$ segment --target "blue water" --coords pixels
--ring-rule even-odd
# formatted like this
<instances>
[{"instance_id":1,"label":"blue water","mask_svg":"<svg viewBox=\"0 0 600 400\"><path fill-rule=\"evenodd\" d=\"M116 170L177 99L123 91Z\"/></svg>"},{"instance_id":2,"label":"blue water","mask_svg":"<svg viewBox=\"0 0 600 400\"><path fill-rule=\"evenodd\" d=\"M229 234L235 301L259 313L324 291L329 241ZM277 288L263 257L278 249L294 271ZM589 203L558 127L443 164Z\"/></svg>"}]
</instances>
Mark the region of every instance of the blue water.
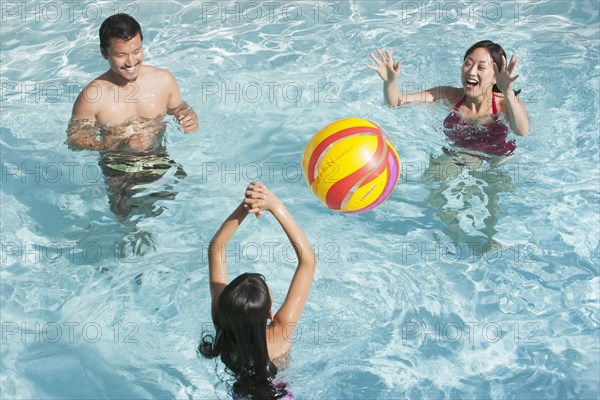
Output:
<instances>
[{"instance_id":1,"label":"blue water","mask_svg":"<svg viewBox=\"0 0 600 400\"><path fill-rule=\"evenodd\" d=\"M0 398L228 398L221 364L196 357L195 348L203 330L211 330L205 246L226 215L238 204L247 181L260 178L284 200L313 243L319 261L311 295L293 340L292 363L282 376L298 399L598 398L600 369L599 184L599 6L595 1L493 2L489 3L376 1L306 2L106 2L70 4L57 2L2 3L1 84L1 320L2 324ZM95 152L70 152L63 143L72 104L80 89L108 67L99 52L97 31L103 19L116 11L129 12L142 23L146 64L170 69L179 82L183 97L200 115L199 133L184 136L168 118L168 154L186 172L185 178L173 169L160 179L137 187L132 199L139 207L126 218L113 211ZM365 67L374 48L390 48L402 62L402 89L459 83L462 53L473 43L484 38L494 40L519 59L521 97L529 110L531 133L516 140L519 152L507 161L454 171L448 163L432 170L446 144L440 127L448 109L440 105L385 108L379 76ZM385 129L403 162L401 179L391 197L372 213L348 216L329 211L312 195L301 174L300 163L306 141L325 124L348 115L371 119ZM295 266L285 239L272 217L259 221L248 219L234 238L228 253L230 276L248 270L265 273L277 305L282 303Z\"/></svg>"}]
</instances>

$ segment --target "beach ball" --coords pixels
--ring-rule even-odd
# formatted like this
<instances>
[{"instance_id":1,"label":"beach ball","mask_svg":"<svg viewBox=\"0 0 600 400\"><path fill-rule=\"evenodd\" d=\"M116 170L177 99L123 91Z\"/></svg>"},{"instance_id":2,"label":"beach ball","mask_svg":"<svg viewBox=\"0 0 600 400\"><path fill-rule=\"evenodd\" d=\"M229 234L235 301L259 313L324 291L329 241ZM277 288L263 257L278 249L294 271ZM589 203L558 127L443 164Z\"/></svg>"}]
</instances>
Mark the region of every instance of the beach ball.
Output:
<instances>
[{"instance_id":1,"label":"beach ball","mask_svg":"<svg viewBox=\"0 0 600 400\"><path fill-rule=\"evenodd\" d=\"M311 138L305 149L302 162L303 172L307 183L313 192L329 209L344 213L360 213L370 211L385 201L393 190L398 180L400 171L400 160L390 141L378 125L368 120L353 117L336 121L324 127Z\"/></svg>"}]
</instances>

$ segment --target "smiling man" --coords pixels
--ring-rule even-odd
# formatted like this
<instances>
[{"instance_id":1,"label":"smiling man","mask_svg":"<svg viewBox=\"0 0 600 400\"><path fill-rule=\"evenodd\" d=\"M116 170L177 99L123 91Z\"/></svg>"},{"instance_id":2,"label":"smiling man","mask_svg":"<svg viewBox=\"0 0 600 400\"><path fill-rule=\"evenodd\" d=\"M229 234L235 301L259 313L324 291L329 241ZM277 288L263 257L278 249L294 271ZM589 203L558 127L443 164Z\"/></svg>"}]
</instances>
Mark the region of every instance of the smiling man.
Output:
<instances>
[{"instance_id":1,"label":"smiling man","mask_svg":"<svg viewBox=\"0 0 600 400\"><path fill-rule=\"evenodd\" d=\"M178 181L186 176L182 166L169 158L164 141L166 124L163 120L167 113L175 116L182 131L191 132L198 130L198 120L193 110L181 99L178 85L172 74L166 70L143 64L142 32L139 23L128 14L115 14L104 21L100 28L100 50L103 57L108 61L109 69L86 86L75 101L67 132L67 145L74 150L96 150L100 152L99 165L104 176L110 208L120 222L130 230L118 248L123 256L140 255L155 247L151 232L140 230L138 222L162 213L164 201L174 199L177 194L173 189Z\"/></svg>"},{"instance_id":2,"label":"smiling man","mask_svg":"<svg viewBox=\"0 0 600 400\"><path fill-rule=\"evenodd\" d=\"M193 110L181 99L178 85L172 74L167 70L143 64L142 32L139 23L128 14L115 14L104 21L100 28L100 50L103 57L109 64L109 69L86 86L75 101L69 126L67 143L71 149L113 150L127 152L153 152L162 148L163 137L166 126L163 120L166 113L174 115L184 133L198 130L198 120Z\"/></svg>"}]
</instances>

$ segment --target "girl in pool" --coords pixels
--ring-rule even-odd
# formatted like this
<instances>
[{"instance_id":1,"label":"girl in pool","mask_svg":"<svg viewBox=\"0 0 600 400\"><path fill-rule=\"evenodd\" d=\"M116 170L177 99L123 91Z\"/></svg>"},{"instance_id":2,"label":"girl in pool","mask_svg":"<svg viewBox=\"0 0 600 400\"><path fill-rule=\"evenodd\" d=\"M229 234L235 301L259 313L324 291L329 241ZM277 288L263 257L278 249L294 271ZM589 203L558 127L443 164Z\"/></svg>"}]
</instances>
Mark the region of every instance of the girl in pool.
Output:
<instances>
[{"instance_id":1,"label":"girl in pool","mask_svg":"<svg viewBox=\"0 0 600 400\"><path fill-rule=\"evenodd\" d=\"M278 370L287 367L293 331L305 306L316 266L315 256L310 244L304 234L282 202L261 183L252 182L246 189L244 200L226 219L209 244L209 271L212 302L212 317L216 332L215 336L207 335L203 337L198 349L201 354L208 358L220 357L225 366L235 375L236 381L232 387L234 395L255 398L282 398L288 394L283 383L273 380ZM228 283L225 254L227 244L248 214L255 214L259 219L265 211L270 212L282 227L298 258L298 265L284 302L273 317L271 310L272 296L263 276L256 273L244 273Z\"/></svg>"},{"instance_id":2,"label":"girl in pool","mask_svg":"<svg viewBox=\"0 0 600 400\"><path fill-rule=\"evenodd\" d=\"M397 79L400 73L400 61L394 63L389 50L385 50L385 54L377 48L378 58L370 52L370 56L376 65L367 65L367 67L377 72L384 82L384 96L388 105L395 107L414 102L430 102L445 100L454 105L452 112L444 119L444 131L451 144L457 148L499 156L507 156L512 154L516 147L514 141L507 141L508 128L499 118L499 113L506 115L510 127L515 134L525 137L529 130L527 111L523 102L518 99L517 94L512 88L512 84L519 76L514 74L517 64L514 54L506 66L506 54L501 46L485 39L475 44L466 51L461 71L461 88L444 86L431 88L421 92L410 94L400 93L397 87Z\"/></svg>"}]
</instances>

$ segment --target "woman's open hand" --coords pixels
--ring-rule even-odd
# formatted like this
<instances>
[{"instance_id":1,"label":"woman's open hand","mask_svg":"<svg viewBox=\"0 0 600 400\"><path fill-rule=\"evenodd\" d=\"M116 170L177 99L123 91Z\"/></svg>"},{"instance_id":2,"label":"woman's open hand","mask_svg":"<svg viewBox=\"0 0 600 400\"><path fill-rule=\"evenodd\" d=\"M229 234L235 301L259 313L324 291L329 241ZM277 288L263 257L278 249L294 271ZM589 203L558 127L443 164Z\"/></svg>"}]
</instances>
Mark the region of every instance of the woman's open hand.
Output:
<instances>
[{"instance_id":1,"label":"woman's open hand","mask_svg":"<svg viewBox=\"0 0 600 400\"><path fill-rule=\"evenodd\" d=\"M377 72L384 82L390 83L395 81L399 75L400 71L400 61L398 61L394 64L390 51L386 49L384 53L378 49L376 49L380 59L370 52L369 54L371 58L375 63L375 66L371 65L366 65L368 68Z\"/></svg>"},{"instance_id":2,"label":"woman's open hand","mask_svg":"<svg viewBox=\"0 0 600 400\"><path fill-rule=\"evenodd\" d=\"M513 53L507 67L506 64L506 59L504 56L502 57L503 63L501 70L498 70L498 66L493 62L493 68L497 86L506 97L507 93L512 87L513 82L519 78L519 74L513 76L515 70L517 65L517 60Z\"/></svg>"}]
</instances>

